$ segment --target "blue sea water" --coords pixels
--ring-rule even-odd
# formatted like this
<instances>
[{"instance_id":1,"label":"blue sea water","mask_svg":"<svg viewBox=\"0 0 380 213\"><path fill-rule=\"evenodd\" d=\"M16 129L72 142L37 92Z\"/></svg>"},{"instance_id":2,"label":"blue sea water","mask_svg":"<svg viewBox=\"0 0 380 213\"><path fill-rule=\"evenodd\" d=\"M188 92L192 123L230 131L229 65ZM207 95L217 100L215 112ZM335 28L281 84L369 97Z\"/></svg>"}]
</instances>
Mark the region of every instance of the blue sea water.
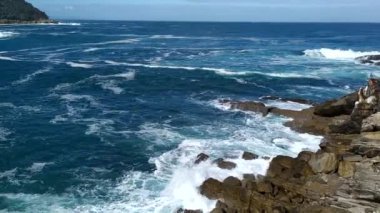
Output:
<instances>
[{"instance_id":1,"label":"blue sea water","mask_svg":"<svg viewBox=\"0 0 380 213\"><path fill-rule=\"evenodd\" d=\"M294 155L303 150L317 150L321 137L296 133L283 125L287 118L273 116L263 117L256 114L230 110L217 101L221 99L256 100L268 95L290 98L302 98L319 102L351 92L363 85L370 74L380 75L380 68L356 63L355 57L370 54L380 54L380 24L214 23L81 21L77 23L63 23L51 25L0 26L0 212L172 212L181 207L209 211L215 203L199 195L197 188L206 178L211 177L222 180L229 175L240 177L245 173L264 174L269 162L263 159L248 161L239 159L243 151L255 152L261 156ZM230 171L218 169L210 160L197 166L192 163L200 152L208 153L213 159L223 157L237 163L237 168ZM308 106L290 102L266 101L270 105L298 110Z\"/></svg>"}]
</instances>

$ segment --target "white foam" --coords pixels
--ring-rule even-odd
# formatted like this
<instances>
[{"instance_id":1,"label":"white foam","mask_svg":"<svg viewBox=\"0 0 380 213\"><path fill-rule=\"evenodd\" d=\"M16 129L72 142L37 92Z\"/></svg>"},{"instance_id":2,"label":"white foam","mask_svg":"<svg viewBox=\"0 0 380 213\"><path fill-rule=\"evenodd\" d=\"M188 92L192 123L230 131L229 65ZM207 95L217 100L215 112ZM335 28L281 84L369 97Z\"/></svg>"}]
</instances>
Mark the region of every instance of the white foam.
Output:
<instances>
[{"instance_id":1,"label":"white foam","mask_svg":"<svg viewBox=\"0 0 380 213\"><path fill-rule=\"evenodd\" d=\"M47 165L51 165L54 163L50 162L38 162L34 163L29 167L25 169L29 171L32 173L36 173L41 172Z\"/></svg>"},{"instance_id":2,"label":"white foam","mask_svg":"<svg viewBox=\"0 0 380 213\"><path fill-rule=\"evenodd\" d=\"M9 130L5 128L1 127L0 128L0 141L7 141L8 139L7 137L11 134L13 133Z\"/></svg>"},{"instance_id":3,"label":"white foam","mask_svg":"<svg viewBox=\"0 0 380 213\"><path fill-rule=\"evenodd\" d=\"M82 63L70 62L66 62L66 64L74 68L81 68L88 69L93 67L93 65Z\"/></svg>"},{"instance_id":4,"label":"white foam","mask_svg":"<svg viewBox=\"0 0 380 213\"><path fill-rule=\"evenodd\" d=\"M267 73L259 72L255 72L255 74L263 75L272 77L283 78L307 78L320 79L320 77L313 75L308 75L297 73L286 72L280 73L273 73L265 72Z\"/></svg>"},{"instance_id":5,"label":"white foam","mask_svg":"<svg viewBox=\"0 0 380 213\"><path fill-rule=\"evenodd\" d=\"M29 106L17 106L12 103L6 102L4 103L0 103L0 107L2 107L14 109L19 109L31 112L39 112L41 109L37 107Z\"/></svg>"},{"instance_id":6,"label":"white foam","mask_svg":"<svg viewBox=\"0 0 380 213\"><path fill-rule=\"evenodd\" d=\"M0 31L0 39L9 38L13 37L17 35L19 35L19 33L8 31Z\"/></svg>"},{"instance_id":7,"label":"white foam","mask_svg":"<svg viewBox=\"0 0 380 213\"><path fill-rule=\"evenodd\" d=\"M100 48L89 48L82 51L85 52L94 52L100 50L102 49Z\"/></svg>"},{"instance_id":8,"label":"white foam","mask_svg":"<svg viewBox=\"0 0 380 213\"><path fill-rule=\"evenodd\" d=\"M379 55L380 53L379 51L366 51L368 52L362 51L354 51L350 49L346 50L338 49L320 48L322 49L309 49L304 51L304 55L310 57L318 58L322 58L338 60L353 60L357 58L362 56L373 55Z\"/></svg>"},{"instance_id":9,"label":"white foam","mask_svg":"<svg viewBox=\"0 0 380 213\"><path fill-rule=\"evenodd\" d=\"M149 38L156 39L182 39L191 38L189 37L179 36L169 35L154 35Z\"/></svg>"},{"instance_id":10,"label":"white foam","mask_svg":"<svg viewBox=\"0 0 380 213\"><path fill-rule=\"evenodd\" d=\"M111 75L95 75L90 77L90 79L95 79L99 82L97 84L101 86L103 89L112 91L113 93L118 95L122 93L125 90L119 86L118 86L122 81L119 80L120 78L124 80L129 81L134 80L135 76L135 72L133 71L129 71L131 72L122 73ZM109 79L111 78L118 78L116 79Z\"/></svg>"},{"instance_id":11,"label":"white foam","mask_svg":"<svg viewBox=\"0 0 380 213\"><path fill-rule=\"evenodd\" d=\"M287 109L291 110L300 111L304 109L310 108L311 106L311 105L294 102L290 101L272 100L267 100L269 101L265 101L265 103L267 106L276 107L282 109Z\"/></svg>"},{"instance_id":12,"label":"white foam","mask_svg":"<svg viewBox=\"0 0 380 213\"><path fill-rule=\"evenodd\" d=\"M254 72L242 71L231 71L226 69L220 68L199 67L179 66L161 65L149 64L131 63L117 62L109 60L106 60L105 63L112 65L122 65L136 67L142 67L156 69L179 69L191 71L201 70L202 71L211 71L217 73L215 74L223 75L227 75L231 76L238 75L248 75Z\"/></svg>"},{"instance_id":13,"label":"white foam","mask_svg":"<svg viewBox=\"0 0 380 213\"><path fill-rule=\"evenodd\" d=\"M13 169L1 172L0 173L0 179L5 178L9 179L14 178L18 169L19 168L15 168Z\"/></svg>"},{"instance_id":14,"label":"white foam","mask_svg":"<svg viewBox=\"0 0 380 213\"><path fill-rule=\"evenodd\" d=\"M92 97L94 96L88 95L84 95L68 94L64 94L66 95L62 95L60 98L68 102L76 102L81 100L85 100L89 102L93 105L98 105L98 102Z\"/></svg>"},{"instance_id":15,"label":"white foam","mask_svg":"<svg viewBox=\"0 0 380 213\"><path fill-rule=\"evenodd\" d=\"M69 22L58 22L57 25L70 26L81 26L81 23Z\"/></svg>"},{"instance_id":16,"label":"white foam","mask_svg":"<svg viewBox=\"0 0 380 213\"><path fill-rule=\"evenodd\" d=\"M51 71L51 67L46 67L48 68L45 68L38 70L37 71L30 74L29 74L23 78L19 80L12 82L13 85L19 84L23 84L28 82L32 80L37 76L48 72Z\"/></svg>"},{"instance_id":17,"label":"white foam","mask_svg":"<svg viewBox=\"0 0 380 213\"><path fill-rule=\"evenodd\" d=\"M17 60L11 57L5 56L1 56L0 54L0 60L13 61L17 61Z\"/></svg>"}]
</instances>

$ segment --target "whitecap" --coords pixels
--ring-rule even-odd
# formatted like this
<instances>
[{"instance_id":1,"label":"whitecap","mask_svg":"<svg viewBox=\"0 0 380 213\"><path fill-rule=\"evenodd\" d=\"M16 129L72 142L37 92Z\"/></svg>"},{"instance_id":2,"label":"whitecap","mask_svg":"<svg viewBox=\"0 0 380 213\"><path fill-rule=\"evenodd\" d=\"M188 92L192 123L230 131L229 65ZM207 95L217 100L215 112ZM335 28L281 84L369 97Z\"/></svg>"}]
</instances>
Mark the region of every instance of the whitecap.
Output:
<instances>
[{"instance_id":1,"label":"whitecap","mask_svg":"<svg viewBox=\"0 0 380 213\"><path fill-rule=\"evenodd\" d=\"M82 51L85 52L94 52L100 50L102 49L100 48L89 48Z\"/></svg>"},{"instance_id":2,"label":"whitecap","mask_svg":"<svg viewBox=\"0 0 380 213\"><path fill-rule=\"evenodd\" d=\"M279 78L308 78L315 79L319 79L321 78L315 75L308 75L296 73L289 72L275 73L265 72L267 73L259 72L254 72L255 74L267 76Z\"/></svg>"},{"instance_id":3,"label":"whitecap","mask_svg":"<svg viewBox=\"0 0 380 213\"><path fill-rule=\"evenodd\" d=\"M93 67L93 65L82 63L70 62L66 62L66 64L74 68L81 68L88 69Z\"/></svg>"},{"instance_id":4,"label":"whitecap","mask_svg":"<svg viewBox=\"0 0 380 213\"><path fill-rule=\"evenodd\" d=\"M13 133L9 130L5 128L1 127L0 128L0 141L7 141L8 139L7 137L11 134Z\"/></svg>"},{"instance_id":5,"label":"whitecap","mask_svg":"<svg viewBox=\"0 0 380 213\"><path fill-rule=\"evenodd\" d=\"M17 35L18 35L20 34L16 32L6 31L0 31L0 39L4 39L13 37Z\"/></svg>"},{"instance_id":6,"label":"whitecap","mask_svg":"<svg viewBox=\"0 0 380 213\"><path fill-rule=\"evenodd\" d=\"M346 50L338 49L320 48L322 49L309 49L304 51L304 55L310 57L317 58L321 58L339 60L353 60L357 58L362 56L373 55L379 55L380 53L379 51L355 51L350 49Z\"/></svg>"},{"instance_id":7,"label":"whitecap","mask_svg":"<svg viewBox=\"0 0 380 213\"><path fill-rule=\"evenodd\" d=\"M58 22L57 25L70 26L81 26L81 23L69 22Z\"/></svg>"},{"instance_id":8,"label":"whitecap","mask_svg":"<svg viewBox=\"0 0 380 213\"><path fill-rule=\"evenodd\" d=\"M14 178L18 169L19 168L15 168L13 169L1 172L0 173L0 179L3 178L7 178L9 179Z\"/></svg>"},{"instance_id":9,"label":"whitecap","mask_svg":"<svg viewBox=\"0 0 380 213\"><path fill-rule=\"evenodd\" d=\"M312 106L308 104L304 104L290 101L270 100L264 102L267 106L276 107L276 108L285 109L291 110L300 111L304 109L310 108Z\"/></svg>"},{"instance_id":10,"label":"whitecap","mask_svg":"<svg viewBox=\"0 0 380 213\"><path fill-rule=\"evenodd\" d=\"M13 61L17 61L17 60L11 57L5 56L0 55L0 60Z\"/></svg>"},{"instance_id":11,"label":"whitecap","mask_svg":"<svg viewBox=\"0 0 380 213\"><path fill-rule=\"evenodd\" d=\"M19 109L31 112L39 112L41 109L37 107L29 106L17 106L12 103L6 102L4 103L0 103L0 109L1 107L15 109Z\"/></svg>"},{"instance_id":12,"label":"whitecap","mask_svg":"<svg viewBox=\"0 0 380 213\"><path fill-rule=\"evenodd\" d=\"M94 98L93 96L89 95L83 95L69 94L65 94L60 97L61 99L66 101L69 102L75 102L83 100L90 102L93 105L98 105L98 103Z\"/></svg>"},{"instance_id":13,"label":"whitecap","mask_svg":"<svg viewBox=\"0 0 380 213\"><path fill-rule=\"evenodd\" d=\"M47 165L51 165L54 163L50 162L38 162L34 163L29 167L25 169L29 171L32 173L36 173L41 172Z\"/></svg>"},{"instance_id":14,"label":"whitecap","mask_svg":"<svg viewBox=\"0 0 380 213\"><path fill-rule=\"evenodd\" d=\"M37 71L30 74L29 74L23 78L19 80L12 82L13 85L22 84L26 83L32 80L37 76L48 72L51 71L51 67L46 67L48 68L45 68L38 70Z\"/></svg>"},{"instance_id":15,"label":"whitecap","mask_svg":"<svg viewBox=\"0 0 380 213\"><path fill-rule=\"evenodd\" d=\"M255 72L243 71L231 71L223 68L219 68L199 67L179 66L163 65L149 64L131 63L117 62L109 60L106 60L105 63L116 66L119 65L129 66L134 67L142 67L156 69L179 69L191 71L201 70L202 71L211 71L217 74L222 75L234 76L235 75L248 75L253 73Z\"/></svg>"}]
</instances>

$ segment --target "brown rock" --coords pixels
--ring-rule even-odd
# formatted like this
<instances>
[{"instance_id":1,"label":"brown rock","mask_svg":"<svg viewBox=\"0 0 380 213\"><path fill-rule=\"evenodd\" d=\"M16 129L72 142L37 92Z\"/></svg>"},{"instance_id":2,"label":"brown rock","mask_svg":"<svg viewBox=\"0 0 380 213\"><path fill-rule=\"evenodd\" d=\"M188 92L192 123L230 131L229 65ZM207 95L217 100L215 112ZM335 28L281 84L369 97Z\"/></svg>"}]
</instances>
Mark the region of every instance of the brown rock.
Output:
<instances>
[{"instance_id":1,"label":"brown rock","mask_svg":"<svg viewBox=\"0 0 380 213\"><path fill-rule=\"evenodd\" d=\"M314 156L314 153L309 151L303 151L299 153L297 157L298 160L300 160L308 162L310 159L313 154Z\"/></svg>"},{"instance_id":2,"label":"brown rock","mask_svg":"<svg viewBox=\"0 0 380 213\"><path fill-rule=\"evenodd\" d=\"M328 173L336 171L336 170L338 166L338 162L337 157L334 153L329 153L323 152L312 156L308 163L313 171L316 173Z\"/></svg>"},{"instance_id":3,"label":"brown rock","mask_svg":"<svg viewBox=\"0 0 380 213\"><path fill-rule=\"evenodd\" d=\"M257 191L261 193L272 193L273 188L272 187L271 183L266 181L261 181L257 183Z\"/></svg>"},{"instance_id":4,"label":"brown rock","mask_svg":"<svg viewBox=\"0 0 380 213\"><path fill-rule=\"evenodd\" d=\"M231 102L231 108L233 109L237 109L245 111L250 111L260 113L264 116L266 116L269 112L270 109L269 108L265 106L265 104L258 102L249 101L247 102Z\"/></svg>"},{"instance_id":5,"label":"brown rock","mask_svg":"<svg viewBox=\"0 0 380 213\"><path fill-rule=\"evenodd\" d=\"M244 152L242 156L243 159L246 160L253 160L258 158L259 156L253 153L249 152Z\"/></svg>"},{"instance_id":6,"label":"brown rock","mask_svg":"<svg viewBox=\"0 0 380 213\"><path fill-rule=\"evenodd\" d=\"M215 162L219 168L224 169L231 170L235 168L236 168L237 165L235 163L228 161L226 161L222 159L217 159Z\"/></svg>"},{"instance_id":7,"label":"brown rock","mask_svg":"<svg viewBox=\"0 0 380 213\"><path fill-rule=\"evenodd\" d=\"M223 182L224 187L225 185L228 186L239 186L239 188L242 184L242 183L238 178L230 176L231 177L227 177Z\"/></svg>"},{"instance_id":8,"label":"brown rock","mask_svg":"<svg viewBox=\"0 0 380 213\"><path fill-rule=\"evenodd\" d=\"M192 210L184 209L180 208L182 209L177 210L177 213L204 213L200 210Z\"/></svg>"},{"instance_id":9,"label":"brown rock","mask_svg":"<svg viewBox=\"0 0 380 213\"><path fill-rule=\"evenodd\" d=\"M353 162L358 162L363 160L363 157L360 155L348 154L343 155L342 157L344 161Z\"/></svg>"},{"instance_id":10,"label":"brown rock","mask_svg":"<svg viewBox=\"0 0 380 213\"><path fill-rule=\"evenodd\" d=\"M339 163L338 174L342 177L349 178L354 176L355 170L354 163L347 161L342 161Z\"/></svg>"},{"instance_id":11,"label":"brown rock","mask_svg":"<svg viewBox=\"0 0 380 213\"><path fill-rule=\"evenodd\" d=\"M198 164L209 159L209 156L206 154L202 153L198 155L196 160L195 163L196 164Z\"/></svg>"},{"instance_id":12,"label":"brown rock","mask_svg":"<svg viewBox=\"0 0 380 213\"><path fill-rule=\"evenodd\" d=\"M350 115L354 109L355 103L358 99L358 96L356 92L352 93L339 99L326 102L325 103L315 107L315 109L314 114L319 116L328 117L332 117L342 115Z\"/></svg>"},{"instance_id":13,"label":"brown rock","mask_svg":"<svg viewBox=\"0 0 380 213\"><path fill-rule=\"evenodd\" d=\"M357 121L354 121L349 118L345 117L341 117L343 118L337 118L333 119L331 123L328 125L329 129L328 133L339 134L356 134L360 133L361 129L361 123Z\"/></svg>"},{"instance_id":14,"label":"brown rock","mask_svg":"<svg viewBox=\"0 0 380 213\"><path fill-rule=\"evenodd\" d=\"M245 174L243 177L242 183L242 187L248 190L253 190L257 189L256 181L256 177L252 174Z\"/></svg>"},{"instance_id":15,"label":"brown rock","mask_svg":"<svg viewBox=\"0 0 380 213\"><path fill-rule=\"evenodd\" d=\"M379 131L380 129L380 112L379 112L375 114L374 114L363 120L362 125L361 131L364 132L368 132Z\"/></svg>"},{"instance_id":16,"label":"brown rock","mask_svg":"<svg viewBox=\"0 0 380 213\"><path fill-rule=\"evenodd\" d=\"M200 187L200 193L210 199L216 200L217 199L221 197L221 192L222 194L223 187L221 182L215 179L211 178L208 178Z\"/></svg>"},{"instance_id":17,"label":"brown rock","mask_svg":"<svg viewBox=\"0 0 380 213\"><path fill-rule=\"evenodd\" d=\"M370 116L376 112L377 108L377 106L376 105L365 102L363 102L356 104L356 105L353 111L352 110L351 118L353 121L357 121L362 122L362 120Z\"/></svg>"},{"instance_id":18,"label":"brown rock","mask_svg":"<svg viewBox=\"0 0 380 213\"><path fill-rule=\"evenodd\" d=\"M374 158L378 156L380 156L380 149L374 148L375 149L371 149L365 152L364 155L368 158Z\"/></svg>"}]
</instances>

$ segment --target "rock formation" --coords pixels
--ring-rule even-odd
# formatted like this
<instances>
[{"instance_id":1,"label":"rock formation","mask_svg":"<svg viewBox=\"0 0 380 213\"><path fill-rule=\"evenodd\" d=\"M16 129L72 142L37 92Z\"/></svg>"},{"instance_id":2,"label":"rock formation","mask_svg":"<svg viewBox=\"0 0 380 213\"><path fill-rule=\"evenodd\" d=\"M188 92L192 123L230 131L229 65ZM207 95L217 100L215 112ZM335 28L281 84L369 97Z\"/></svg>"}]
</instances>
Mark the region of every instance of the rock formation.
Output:
<instances>
[{"instance_id":1,"label":"rock formation","mask_svg":"<svg viewBox=\"0 0 380 213\"><path fill-rule=\"evenodd\" d=\"M364 56L356 58L356 60L360 62L361 63L365 64L376 65L380 66L380 55L367 55L369 56Z\"/></svg>"},{"instance_id":2,"label":"rock formation","mask_svg":"<svg viewBox=\"0 0 380 213\"><path fill-rule=\"evenodd\" d=\"M39 10L29 3L24 0L0 0L0 24L26 23L49 23L53 22L45 13Z\"/></svg>"},{"instance_id":3,"label":"rock formation","mask_svg":"<svg viewBox=\"0 0 380 213\"><path fill-rule=\"evenodd\" d=\"M284 110L265 106L257 102L229 102L232 109L251 110L262 114L273 113L294 118L287 125L299 131L325 135L317 153L303 151L295 158L284 156L277 156L271 162L266 176L257 177L252 174L245 174L242 180L230 176L222 182L211 178L205 181L199 188L201 194L212 200L217 200L217 204L212 213L259 213L263 212L276 213L306 212L311 213L324 212L328 213L351 212L376 213L380 212L380 131L380 115L377 111L378 100L370 103L370 107L361 105L361 103L368 103L365 99L378 95L378 90L374 90L359 101L359 98L363 93L355 93L300 111ZM247 160L255 159L259 157L252 153L245 152L242 157ZM224 162L220 158L217 162Z\"/></svg>"}]
</instances>

